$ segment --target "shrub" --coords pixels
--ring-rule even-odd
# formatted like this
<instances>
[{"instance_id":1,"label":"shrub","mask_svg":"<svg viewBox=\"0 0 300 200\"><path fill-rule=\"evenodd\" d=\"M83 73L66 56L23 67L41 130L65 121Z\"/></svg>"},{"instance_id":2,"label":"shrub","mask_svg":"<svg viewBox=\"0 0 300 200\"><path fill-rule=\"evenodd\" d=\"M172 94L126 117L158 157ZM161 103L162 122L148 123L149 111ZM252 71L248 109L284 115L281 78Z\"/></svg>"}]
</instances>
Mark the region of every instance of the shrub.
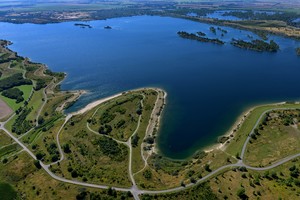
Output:
<instances>
[{"instance_id":1,"label":"shrub","mask_svg":"<svg viewBox=\"0 0 300 200\"><path fill-rule=\"evenodd\" d=\"M39 160L34 160L34 165L39 169L41 169L41 166Z\"/></svg>"},{"instance_id":2,"label":"shrub","mask_svg":"<svg viewBox=\"0 0 300 200\"><path fill-rule=\"evenodd\" d=\"M24 99L22 95L25 94L22 91L17 88L12 88L8 89L2 92L2 95L8 98L12 99L16 99L16 103L20 103L20 102L24 101Z\"/></svg>"}]
</instances>

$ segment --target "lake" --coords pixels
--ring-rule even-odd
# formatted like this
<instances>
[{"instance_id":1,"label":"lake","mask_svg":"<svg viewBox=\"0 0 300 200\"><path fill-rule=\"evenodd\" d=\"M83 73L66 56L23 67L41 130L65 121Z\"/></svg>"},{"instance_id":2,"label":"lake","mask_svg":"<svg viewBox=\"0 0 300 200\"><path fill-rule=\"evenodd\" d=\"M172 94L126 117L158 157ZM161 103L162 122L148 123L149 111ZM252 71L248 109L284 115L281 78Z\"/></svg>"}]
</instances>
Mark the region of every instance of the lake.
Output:
<instances>
[{"instance_id":1,"label":"lake","mask_svg":"<svg viewBox=\"0 0 300 200\"><path fill-rule=\"evenodd\" d=\"M198 149L204 148L216 142L217 138L228 130L243 111L251 106L263 103L276 102L299 99L299 90L300 58L296 56L295 47L300 45L298 41L275 36L269 36L280 45L281 50L277 53L262 53L236 48L230 44L231 38L242 39L249 39L249 35L257 36L249 32L225 27L221 27L229 32L222 37L220 31L215 35L208 30L211 25L176 18L153 16L136 16L86 22L94 28L82 28L74 26L75 22L41 25L0 23L0 38L10 40L14 43L10 48L22 55L28 57L33 61L47 64L51 70L68 73L67 77L62 84L62 89L66 90L85 89L90 92L83 96L68 112L76 110L97 99L130 89L150 86L163 88L168 92L167 102L159 135L158 144L161 153L169 157L180 159L191 155ZM177 35L177 31L195 32L200 31L207 33L208 37L217 37L227 42L224 46L199 42L181 38ZM104 28L104 26L112 26L110 30Z\"/></svg>"}]
</instances>

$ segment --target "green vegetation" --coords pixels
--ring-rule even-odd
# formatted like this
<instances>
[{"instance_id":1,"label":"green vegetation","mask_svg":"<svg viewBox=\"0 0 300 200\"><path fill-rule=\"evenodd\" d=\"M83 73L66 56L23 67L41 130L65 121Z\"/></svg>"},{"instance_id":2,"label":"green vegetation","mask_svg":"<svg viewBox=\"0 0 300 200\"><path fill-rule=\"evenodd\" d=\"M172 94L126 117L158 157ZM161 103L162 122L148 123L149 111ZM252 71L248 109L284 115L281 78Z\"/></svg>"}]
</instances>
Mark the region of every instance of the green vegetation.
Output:
<instances>
[{"instance_id":1,"label":"green vegetation","mask_svg":"<svg viewBox=\"0 0 300 200\"><path fill-rule=\"evenodd\" d=\"M228 31L219 27L218 26L217 30L222 32L223 35L228 33Z\"/></svg>"},{"instance_id":2,"label":"green vegetation","mask_svg":"<svg viewBox=\"0 0 300 200\"><path fill-rule=\"evenodd\" d=\"M97 189L87 188L82 186L78 186L57 181L49 176L46 172L37 168L39 162L33 162L33 159L24 152L17 155L19 156L9 158L7 164L0 163L0 195L1 199L7 200L19 199L18 194L22 197L26 196L27 199L34 199L38 200L49 199L62 199L68 197L68 199L126 199L133 199L131 193L122 192L116 191L112 189L108 190Z\"/></svg>"},{"instance_id":3,"label":"green vegetation","mask_svg":"<svg viewBox=\"0 0 300 200\"><path fill-rule=\"evenodd\" d=\"M174 193L170 193L154 195L143 195L141 199L144 200L150 200L155 199L166 200L189 199L200 199L213 200L217 199L217 197L211 189L209 185L206 183L201 183L203 184L199 184L191 188L178 192Z\"/></svg>"},{"instance_id":4,"label":"green vegetation","mask_svg":"<svg viewBox=\"0 0 300 200\"><path fill-rule=\"evenodd\" d=\"M104 137L102 137L100 138L93 143L99 145L99 147L103 154L109 157L114 160L121 160L119 161L125 160L125 159L127 156L127 152L126 147L122 146L124 145L119 145L116 141L110 138Z\"/></svg>"},{"instance_id":5,"label":"green vegetation","mask_svg":"<svg viewBox=\"0 0 300 200\"><path fill-rule=\"evenodd\" d=\"M91 28L93 27L87 24L80 23L76 23L73 25L78 26L82 28L87 28L85 27L90 28Z\"/></svg>"},{"instance_id":6,"label":"green vegetation","mask_svg":"<svg viewBox=\"0 0 300 200\"><path fill-rule=\"evenodd\" d=\"M299 188L300 186L298 177L299 163L299 159L295 159L291 161L273 169L260 172L250 170L246 170L234 168L215 177L210 180L209 184L213 192L217 197L219 199L285 199L299 199Z\"/></svg>"},{"instance_id":7,"label":"green vegetation","mask_svg":"<svg viewBox=\"0 0 300 200\"><path fill-rule=\"evenodd\" d=\"M196 184L199 179L209 174L220 167L238 162L234 157L239 158L241 149L247 137L257 120L263 112L269 109L279 107L300 107L296 104L271 105L255 108L245 119L244 123L239 125L232 135L220 138L220 142L228 146L225 152L215 149L207 153L200 151L190 158L183 161L171 160L153 152L159 124L154 116L160 116L164 105L163 92L159 90L147 89L127 92L96 107L83 114L73 116L63 125L65 118L59 108L63 107L76 94L65 92L60 92L57 83L64 78L65 74L51 72L39 64L15 58L10 54L3 53L0 58L7 62L2 62L1 70L6 67L15 70L25 70L25 80L22 74L11 71L1 78L0 83L4 88L2 94L17 100L21 95L26 100L23 107L14 105L16 116L5 125L18 135L22 134L33 128L26 136L20 138L36 156L41 161L34 161L27 154L18 152L21 148L10 140L0 135L0 155L1 159L0 168L0 180L14 186L18 192L30 199L59 199L67 196L75 199L132 199L132 194L118 192L111 188L107 190L91 189L63 183L52 179L41 168L41 162L50 164L49 169L55 174L66 179L98 184L131 188L132 184L131 178L128 176L129 158L132 154L132 169L134 178L138 187L146 190L165 189L172 187L184 187L188 184ZM261 173L248 170L244 167L229 169L225 169L212 177L208 181L175 193L151 195L143 195L141 199L236 199L259 198L270 199L279 194L283 197L299 195L299 165L296 159L291 162L284 164L285 169L280 167ZM275 115L268 113L267 117L262 119L261 124L253 134L247 149L245 162L260 166L268 165L278 159L299 151L298 128L299 114L294 111L284 111L278 114L274 111ZM276 52L280 47L273 41L269 43L259 40L249 42L233 40L233 45L254 50ZM200 32L196 34L184 32L178 32L179 36L197 41L224 44L222 40L205 38L205 33ZM17 87L8 81L9 77L18 76L21 80L20 74L23 80L30 81ZM228 32L220 28L211 27L210 31L216 34L219 30L222 36ZM56 164L52 164L60 159L59 144L62 148L65 158ZM25 86L29 89L26 93L21 89L16 89ZM274 147L282 148L289 146L278 153ZM156 99L160 100L157 107L153 106ZM255 158L247 154L254 151ZM34 92L29 96L34 82ZM132 151L128 147L132 144ZM149 131L152 127L154 132ZM59 145L56 140L58 136ZM6 64L11 61L11 65ZM149 126L149 122L154 123Z\"/></svg>"},{"instance_id":8,"label":"green vegetation","mask_svg":"<svg viewBox=\"0 0 300 200\"><path fill-rule=\"evenodd\" d=\"M24 93L20 90L17 88L12 88L8 89L2 92L2 95L6 97L11 99L15 99L16 101L16 103L20 103L20 102L24 101L23 95Z\"/></svg>"},{"instance_id":9,"label":"green vegetation","mask_svg":"<svg viewBox=\"0 0 300 200\"><path fill-rule=\"evenodd\" d=\"M105 110L100 108L96 111L92 117L88 121L90 126L92 130L99 132L100 134L112 136L116 139L123 141L127 141L132 134L135 128L136 128L136 124L138 120L138 116L137 111L139 108L140 102L142 97L138 95L127 94L129 95L124 95L124 97L120 97L117 101L108 103Z\"/></svg>"},{"instance_id":10,"label":"green vegetation","mask_svg":"<svg viewBox=\"0 0 300 200\"><path fill-rule=\"evenodd\" d=\"M3 146L11 144L12 140L8 135L7 137L7 135L4 131L0 130L0 148L4 147Z\"/></svg>"},{"instance_id":11,"label":"green vegetation","mask_svg":"<svg viewBox=\"0 0 300 200\"><path fill-rule=\"evenodd\" d=\"M0 149L0 158L4 156L8 156L8 155L12 154L21 149L20 146L14 143L15 144L12 144L5 146L1 148Z\"/></svg>"},{"instance_id":12,"label":"green vegetation","mask_svg":"<svg viewBox=\"0 0 300 200\"><path fill-rule=\"evenodd\" d=\"M275 104L258 106L253 109L246 115L242 116L243 120L242 123L233 129L234 134L234 138L230 141L227 143L229 143L225 151L231 155L234 156L240 153L248 135L251 131L259 118L264 112L269 110L276 109L281 109L288 108L286 109L296 108L294 109L300 108L300 104L285 103L287 104ZM233 135L229 136L233 138Z\"/></svg>"},{"instance_id":13,"label":"green vegetation","mask_svg":"<svg viewBox=\"0 0 300 200\"><path fill-rule=\"evenodd\" d=\"M279 110L273 111L267 113L259 125L251 136L250 142L247 146L247 150L245 154L245 162L252 166L260 166L260 167L269 165L283 158L300 152L300 133L298 121L300 121L300 110Z\"/></svg>"},{"instance_id":14,"label":"green vegetation","mask_svg":"<svg viewBox=\"0 0 300 200\"><path fill-rule=\"evenodd\" d=\"M14 124L12 126L12 132L18 134L16 135L20 135L27 132L28 131L33 127L30 121L26 120L26 119L28 115L31 111L33 109L25 107L20 110L22 111L18 111L17 116L18 114L18 116L14 122Z\"/></svg>"},{"instance_id":15,"label":"green vegetation","mask_svg":"<svg viewBox=\"0 0 300 200\"><path fill-rule=\"evenodd\" d=\"M232 39L232 40L231 44L237 47L247 49L261 52L265 51L270 52L277 52L279 49L279 45L272 40L268 43L261 40L253 40L250 42L245 41L241 40Z\"/></svg>"},{"instance_id":16,"label":"green vegetation","mask_svg":"<svg viewBox=\"0 0 300 200\"><path fill-rule=\"evenodd\" d=\"M261 12L256 12L252 10L249 10L245 12L239 11L234 11L226 12L222 15L225 16L234 16L242 19L261 20L278 20L283 21L290 25L294 25L296 24L292 21L300 16L299 15L299 14L292 12L273 12L272 14L268 14L268 13L263 11Z\"/></svg>"},{"instance_id":17,"label":"green vegetation","mask_svg":"<svg viewBox=\"0 0 300 200\"><path fill-rule=\"evenodd\" d=\"M206 35L206 34L200 31L196 33L201 37L207 36Z\"/></svg>"},{"instance_id":18,"label":"green vegetation","mask_svg":"<svg viewBox=\"0 0 300 200\"><path fill-rule=\"evenodd\" d=\"M17 199L18 196L17 193L11 185L7 183L0 182L0 196L2 200L13 200Z\"/></svg>"},{"instance_id":19,"label":"green vegetation","mask_svg":"<svg viewBox=\"0 0 300 200\"><path fill-rule=\"evenodd\" d=\"M38 91L35 91L33 92L31 97L28 101L28 105L26 106L29 110L30 108L30 112L26 118L26 120L30 121L31 125L34 126L36 122L36 117L43 103L44 98L42 89Z\"/></svg>"},{"instance_id":20,"label":"green vegetation","mask_svg":"<svg viewBox=\"0 0 300 200\"><path fill-rule=\"evenodd\" d=\"M37 91L41 89L46 87L47 85L45 80L41 79L37 79L36 81L36 85L35 85L34 89Z\"/></svg>"},{"instance_id":21,"label":"green vegetation","mask_svg":"<svg viewBox=\"0 0 300 200\"><path fill-rule=\"evenodd\" d=\"M214 27L210 27L210 31L214 34L216 34L216 28Z\"/></svg>"},{"instance_id":22,"label":"green vegetation","mask_svg":"<svg viewBox=\"0 0 300 200\"><path fill-rule=\"evenodd\" d=\"M10 77L5 78L0 80L0 91L1 91L12 88L16 86L25 85L31 85L32 83L32 81L28 79L24 79L22 74L20 73L16 73L18 74L15 74Z\"/></svg>"},{"instance_id":23,"label":"green vegetation","mask_svg":"<svg viewBox=\"0 0 300 200\"><path fill-rule=\"evenodd\" d=\"M218 39L212 39L199 36L195 35L197 34L192 33L188 33L183 31L180 31L176 33L178 34L178 35L183 38L194 40L202 42L208 42L220 45L222 45L226 43Z\"/></svg>"},{"instance_id":24,"label":"green vegetation","mask_svg":"<svg viewBox=\"0 0 300 200\"><path fill-rule=\"evenodd\" d=\"M15 99L13 99L6 97L2 95L0 95L0 98L7 103L8 106L15 111L19 109L22 105L23 106L22 102L17 103ZM24 100L28 100L29 97L31 93L32 87L32 85L21 85L23 86L18 86L13 88L13 89L16 88L23 92L22 98L23 96Z\"/></svg>"}]
</instances>

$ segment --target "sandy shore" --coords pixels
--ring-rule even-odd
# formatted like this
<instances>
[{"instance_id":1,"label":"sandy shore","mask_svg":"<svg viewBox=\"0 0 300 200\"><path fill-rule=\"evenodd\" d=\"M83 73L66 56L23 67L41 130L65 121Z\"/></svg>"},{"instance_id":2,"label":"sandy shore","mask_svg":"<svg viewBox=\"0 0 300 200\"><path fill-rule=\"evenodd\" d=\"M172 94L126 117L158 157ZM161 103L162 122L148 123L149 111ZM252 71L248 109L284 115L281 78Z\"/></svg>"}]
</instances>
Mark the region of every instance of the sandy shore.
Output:
<instances>
[{"instance_id":1,"label":"sandy shore","mask_svg":"<svg viewBox=\"0 0 300 200\"><path fill-rule=\"evenodd\" d=\"M239 116L232 127L223 135L219 136L222 137L226 137L230 138L225 142L223 143L219 143L213 144L204 149L205 152L210 152L214 150L220 150L224 151L229 143L227 143L229 140L229 142L235 138L237 130L241 127L245 120L254 109L261 106L270 105L275 105L273 106L285 104L287 102L278 102L280 103L268 104L263 104L255 106L252 107L248 109Z\"/></svg>"},{"instance_id":2,"label":"sandy shore","mask_svg":"<svg viewBox=\"0 0 300 200\"><path fill-rule=\"evenodd\" d=\"M148 89L157 89L155 88L139 88L137 89L130 90L122 92L121 92L112 96L106 97L95 101L87 105L83 108L75 112L71 113L73 115L83 114L84 113L105 102L120 96L127 93L132 92Z\"/></svg>"},{"instance_id":3,"label":"sandy shore","mask_svg":"<svg viewBox=\"0 0 300 200\"><path fill-rule=\"evenodd\" d=\"M228 137L229 139L225 142L223 143L217 143L210 146L204 149L204 150L206 153L210 152L214 150L220 150L224 151L226 148L228 143L227 142L230 141L235 138L235 134L237 130L241 127L242 124L249 115L251 112L255 107L251 108L242 113L243 114L239 116L232 127L223 135L222 135L218 137Z\"/></svg>"},{"instance_id":4,"label":"sandy shore","mask_svg":"<svg viewBox=\"0 0 300 200\"><path fill-rule=\"evenodd\" d=\"M157 133L159 134L159 130L161 125L161 120L164 110L166 104L167 92L163 90L160 91L163 91L164 95L162 98L163 109L161 113L158 117L155 123L157 129ZM157 145L157 141L155 139L155 142L153 146L153 153L157 154L159 153L159 149ZM156 137L157 139L157 134Z\"/></svg>"},{"instance_id":5,"label":"sandy shore","mask_svg":"<svg viewBox=\"0 0 300 200\"><path fill-rule=\"evenodd\" d=\"M248 109L239 116L231 128L225 134L220 136L221 137L228 137L227 141L223 143L216 143L209 146L203 149L206 152L210 152L216 150L220 150L224 151L228 145L228 141L230 141L235 138L235 135L237 131L241 126L252 111L254 109L262 105L258 105L252 107ZM73 115L83 114L88 111L92 109L105 102L120 96L129 92L139 91L141 90L148 89L152 89L158 91L163 91L164 94L161 100L163 103L163 109L166 103L167 92L161 89L157 88L139 88L137 89L121 92L117 94L104 98L95 101L87 105L83 108L75 112L71 113ZM163 116L159 115L155 120L151 120L150 123L152 123L150 126L152 130L147 130L146 136L148 134L152 135L153 130L155 127L159 130L161 123L161 117ZM159 149L157 146L157 142L156 140L151 151L151 153L159 153ZM161 108L159 106L155 108L153 114L157 115L156 114L156 112ZM279 102L281 103L269 104L272 105L278 105L286 103L287 102Z\"/></svg>"},{"instance_id":6,"label":"sandy shore","mask_svg":"<svg viewBox=\"0 0 300 200\"><path fill-rule=\"evenodd\" d=\"M83 108L73 113L70 114L74 115L83 114L88 111L101 104L114 98L121 96L123 93L124 92L120 93L119 93L115 95L108 97L98 100L95 101L87 105Z\"/></svg>"}]
</instances>

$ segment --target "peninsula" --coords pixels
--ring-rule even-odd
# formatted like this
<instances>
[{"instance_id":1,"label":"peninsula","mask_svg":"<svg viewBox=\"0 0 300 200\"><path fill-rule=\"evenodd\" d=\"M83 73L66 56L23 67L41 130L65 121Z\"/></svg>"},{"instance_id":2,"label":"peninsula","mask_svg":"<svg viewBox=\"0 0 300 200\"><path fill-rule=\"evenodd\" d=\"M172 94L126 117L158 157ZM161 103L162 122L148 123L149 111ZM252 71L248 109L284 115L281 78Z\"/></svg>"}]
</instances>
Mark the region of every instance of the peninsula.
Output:
<instances>
[{"instance_id":1,"label":"peninsula","mask_svg":"<svg viewBox=\"0 0 300 200\"><path fill-rule=\"evenodd\" d=\"M160 155L156 145L156 138L159 131L159 123L166 100L166 92L158 88L143 88L124 92L93 102L77 112L64 115L61 109L81 96L84 91L61 91L58 86L66 74L49 71L44 65L32 62L7 48L10 42L1 40L1 62L0 66L1 74L0 85L5 85L1 94L0 152L1 160L0 167L1 171L0 193L15 198L25 196L31 199L50 197L53 199L62 198L67 194L77 199L88 197L127 199L176 199L197 198L210 199L255 197L259 195L263 198L268 196L297 197L298 177L300 144L297 138L300 112L299 102L264 105L253 108L243 115L229 133L221 139L219 144L206 151L198 151L192 157L185 160L172 160ZM275 190L282 184L286 185L284 192ZM264 141L269 141L277 145L269 145ZM8 84L12 78L18 80ZM262 145L267 146L267 153ZM273 133L276 128L276 138ZM250 153L254 150L255 154ZM279 150L280 154L275 153Z\"/></svg>"},{"instance_id":2,"label":"peninsula","mask_svg":"<svg viewBox=\"0 0 300 200\"><path fill-rule=\"evenodd\" d=\"M37 200L52 199L67 199L86 200L105 199L120 200L237 199L300 199L300 102L296 100L298 63L300 52L299 41L293 39L300 39L300 2L279 0L241 1L143 1L91 1L84 3L78 0L73 0L72 4L49 0L42 1L5 0L0 3L0 18L3 35L18 43L25 41L25 47L50 47L42 44L56 45L54 49L65 50L65 43L71 46L66 54L57 55L49 49L38 51L34 57L45 56L54 63L51 69L55 69L56 61L65 61L76 69L66 82L75 82L78 89L83 87L76 78L76 72L87 89L106 94L101 84L110 85L112 79L120 92L91 102L76 111L67 113L66 109L85 101L85 90L65 91L60 87L67 74L50 70L45 64L35 62L18 54L29 54L21 49L18 53L10 49L11 41L0 40L0 200L31 199ZM292 99L292 101L253 106L249 108L234 106L238 104L252 105L263 100L282 99ZM186 149L191 150L190 157L179 160L168 158L166 151L180 153ZM208 136L203 143L212 145L197 150L199 138ZM100 88L94 90L92 85L87 84L92 76ZM32 30L33 34L20 34L18 30ZM163 144L165 136L177 139ZM177 121L168 117L178 114L182 114ZM230 127L226 133L222 128L227 121ZM152 83L168 89L146 86ZM246 109L239 116L232 112ZM31 24L62 23L40 26ZM283 84L275 84L274 80L282 80ZM166 84L152 80L171 81ZM271 53L256 53L240 49ZM180 102L179 106L174 104L173 98ZM227 119L237 117L235 123ZM167 90L171 95L168 103ZM101 57L93 62L84 62ZM173 114L172 109L181 111Z\"/></svg>"}]
</instances>

